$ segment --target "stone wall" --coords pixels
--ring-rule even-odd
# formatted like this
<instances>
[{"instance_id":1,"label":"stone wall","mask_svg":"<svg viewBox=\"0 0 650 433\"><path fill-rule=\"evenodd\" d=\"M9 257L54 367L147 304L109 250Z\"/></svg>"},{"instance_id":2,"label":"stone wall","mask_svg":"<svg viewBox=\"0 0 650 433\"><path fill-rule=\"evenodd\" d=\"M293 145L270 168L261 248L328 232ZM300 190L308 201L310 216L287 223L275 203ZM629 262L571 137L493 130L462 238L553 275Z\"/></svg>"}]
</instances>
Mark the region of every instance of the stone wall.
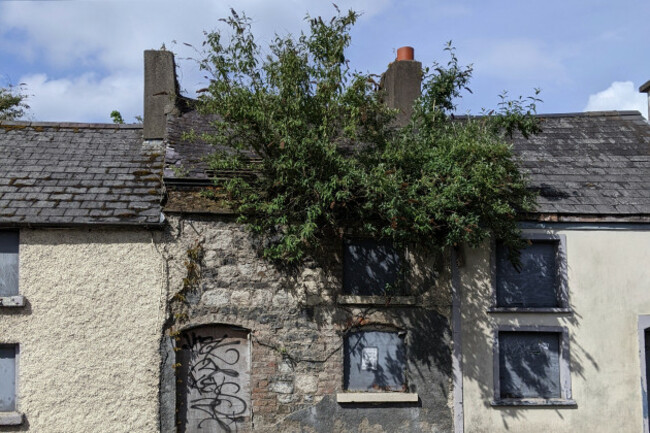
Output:
<instances>
[{"instance_id":1,"label":"stone wall","mask_svg":"<svg viewBox=\"0 0 650 433\"><path fill-rule=\"evenodd\" d=\"M434 260L412 253L411 299L416 305L389 306L384 296L374 304L360 305L340 302L342 274L342 240L335 239L313 260L296 270L279 269L258 256L259 243L237 223L225 216L186 217L168 214L169 222L165 253L168 277L168 322L162 344L161 423L163 432L175 432L177 404L182 404L176 393L182 369L175 354L183 351L181 338L193 329L204 329L209 325L232 327L233 333L245 330L250 341L250 395L244 396L251 412L232 424L217 413L230 404L220 384L237 374L212 375L202 388L210 392L218 388L206 410L203 428L213 424L216 431L305 432L424 432L448 432L452 430L451 399L451 352L449 272L441 259ZM419 395L418 403L360 404L338 404L336 394L343 392L344 357L342 348L345 334L357 329L388 329L405 332L407 391ZM188 258L188 251L196 251L199 244L203 253L199 259L200 276L188 285L188 269L195 261Z\"/></svg>"}]
</instances>

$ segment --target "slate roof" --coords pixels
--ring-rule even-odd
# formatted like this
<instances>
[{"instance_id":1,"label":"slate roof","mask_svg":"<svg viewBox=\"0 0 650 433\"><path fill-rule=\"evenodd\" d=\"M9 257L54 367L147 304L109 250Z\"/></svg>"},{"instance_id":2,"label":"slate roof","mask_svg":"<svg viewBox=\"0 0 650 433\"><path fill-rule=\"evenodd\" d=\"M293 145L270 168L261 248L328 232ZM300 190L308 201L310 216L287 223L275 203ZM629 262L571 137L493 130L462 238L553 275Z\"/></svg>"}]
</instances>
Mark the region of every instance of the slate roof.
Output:
<instances>
[{"instance_id":1,"label":"slate roof","mask_svg":"<svg viewBox=\"0 0 650 433\"><path fill-rule=\"evenodd\" d=\"M528 175L531 186L539 190L538 213L562 215L567 222L573 216L598 216L602 219L624 217L629 220L646 221L650 213L650 124L636 111L614 111L566 114L541 115L542 133L525 140L522 136L515 139L514 152L520 159L522 168Z\"/></svg>"},{"instance_id":2,"label":"slate roof","mask_svg":"<svg viewBox=\"0 0 650 433\"><path fill-rule=\"evenodd\" d=\"M197 135L214 133L215 129L211 124L217 117L201 115L195 111L190 111L177 116L168 116L167 121L166 147L164 177L169 178L208 179L206 172L209 166L201 159L206 155L214 151L212 146L201 139L188 140L182 134L194 131Z\"/></svg>"},{"instance_id":3,"label":"slate roof","mask_svg":"<svg viewBox=\"0 0 650 433\"><path fill-rule=\"evenodd\" d=\"M161 201L163 194L162 175L163 155L161 142L143 142L141 125L14 122L2 121L0 125L0 226L45 225L60 226L94 224L109 225L145 225L156 226L161 223Z\"/></svg>"},{"instance_id":4,"label":"slate roof","mask_svg":"<svg viewBox=\"0 0 650 433\"><path fill-rule=\"evenodd\" d=\"M528 139L519 136L514 138L513 151L519 159L523 171L527 173L531 187L539 191L537 213L531 218L555 221L617 221L650 222L650 124L636 111L612 111L539 115L543 132ZM201 132L211 132L211 119L191 111L169 120L166 139L167 153L165 177L172 184L177 182L206 181L211 177L206 165L201 158L212 150L211 146L199 139L192 141L186 140L181 132L193 130L200 136ZM169 208L192 211L191 204L183 200L180 193L170 197Z\"/></svg>"},{"instance_id":5,"label":"slate roof","mask_svg":"<svg viewBox=\"0 0 650 433\"><path fill-rule=\"evenodd\" d=\"M209 179L211 174L208 169L208 165L204 162L203 157L208 154L214 152L215 148L200 138L201 134L211 134L217 132L212 123L217 117L213 115L202 115L195 111L189 111L177 116L171 116L167 118L166 152L164 176L171 179L175 178L194 179ZM193 131L197 139L188 140L184 134ZM250 151L249 156L254 159L254 154ZM224 146L223 150L227 150Z\"/></svg>"}]
</instances>

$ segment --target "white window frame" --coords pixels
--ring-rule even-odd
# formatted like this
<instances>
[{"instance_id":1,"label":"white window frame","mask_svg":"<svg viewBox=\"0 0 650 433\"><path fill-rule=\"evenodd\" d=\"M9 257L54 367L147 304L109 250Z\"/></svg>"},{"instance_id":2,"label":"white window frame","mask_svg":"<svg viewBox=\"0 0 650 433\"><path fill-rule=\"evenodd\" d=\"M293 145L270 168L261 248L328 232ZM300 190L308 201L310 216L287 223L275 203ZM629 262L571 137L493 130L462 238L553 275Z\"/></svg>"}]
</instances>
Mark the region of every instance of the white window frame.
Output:
<instances>
[{"instance_id":1,"label":"white window frame","mask_svg":"<svg viewBox=\"0 0 650 433\"><path fill-rule=\"evenodd\" d=\"M491 306L487 311L491 313L551 313L560 314L572 313L569 301L568 274L567 255L566 236L562 234L538 233L523 233L522 238L533 242L538 241L557 241L557 255L558 285L556 288L559 307L507 307L499 306L497 300L497 272L496 241L492 240L491 247L490 265L491 271L491 281L492 293Z\"/></svg>"},{"instance_id":2,"label":"white window frame","mask_svg":"<svg viewBox=\"0 0 650 433\"><path fill-rule=\"evenodd\" d=\"M3 308L21 307L25 307L25 301L24 296L19 294L11 296L0 296L0 314ZM20 276L20 230L0 229L0 232L13 232L17 234L18 240L18 276ZM20 291L20 285L19 288Z\"/></svg>"},{"instance_id":3,"label":"white window frame","mask_svg":"<svg viewBox=\"0 0 650 433\"><path fill-rule=\"evenodd\" d=\"M572 398L570 365L570 352L568 328L561 326L531 326L499 325L494 329L493 348L493 366L494 396L491 406L577 406L576 402ZM559 354L560 398L501 398L500 368L499 355L499 332L524 332L555 333L559 335Z\"/></svg>"},{"instance_id":4,"label":"white window frame","mask_svg":"<svg viewBox=\"0 0 650 433\"><path fill-rule=\"evenodd\" d=\"M20 407L18 388L19 388L19 369L20 349L20 345L16 343L0 343L0 346L10 346L14 348L14 369L15 373L14 384L14 395L15 403L13 411L0 411L0 426L10 426L21 425L23 422L23 414L19 411Z\"/></svg>"},{"instance_id":5,"label":"white window frame","mask_svg":"<svg viewBox=\"0 0 650 433\"><path fill-rule=\"evenodd\" d=\"M638 331L639 351L641 371L641 386L643 422L643 433L650 433L650 423L648 415L648 378L646 372L646 365L650 360L650 359L646 359L645 352L645 331L650 328L650 315L640 315L638 318Z\"/></svg>"}]
</instances>

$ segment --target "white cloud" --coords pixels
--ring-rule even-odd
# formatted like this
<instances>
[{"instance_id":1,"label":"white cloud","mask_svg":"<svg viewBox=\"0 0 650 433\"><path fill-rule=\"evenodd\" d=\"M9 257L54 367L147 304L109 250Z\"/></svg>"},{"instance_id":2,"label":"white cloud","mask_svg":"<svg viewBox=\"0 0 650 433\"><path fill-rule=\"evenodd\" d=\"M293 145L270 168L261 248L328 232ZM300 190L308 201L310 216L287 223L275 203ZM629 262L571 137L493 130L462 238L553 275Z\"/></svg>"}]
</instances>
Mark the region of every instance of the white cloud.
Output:
<instances>
[{"instance_id":1,"label":"white cloud","mask_svg":"<svg viewBox=\"0 0 650 433\"><path fill-rule=\"evenodd\" d=\"M26 83L29 95L28 102L30 109L28 115L35 120L48 121L82 121L111 122L110 111L119 110L127 123L134 122L134 116L142 114L142 97L143 89L142 76L130 74L117 74L99 78L90 72L76 77L60 79L50 79L44 74L38 74L21 77L21 82Z\"/></svg>"},{"instance_id":2,"label":"white cloud","mask_svg":"<svg viewBox=\"0 0 650 433\"><path fill-rule=\"evenodd\" d=\"M475 63L476 69L494 76L509 80L539 80L553 77L560 82L566 80L566 71L559 54L554 52L539 41L522 39L514 40L488 41L477 45L482 49Z\"/></svg>"},{"instance_id":3,"label":"white cloud","mask_svg":"<svg viewBox=\"0 0 650 433\"><path fill-rule=\"evenodd\" d=\"M0 2L0 51L34 64L39 69L29 76L20 79L28 84L32 117L42 120L106 121L112 109L119 109L127 120L142 112L143 50L158 49L163 44L177 54L181 85L191 94L202 85L202 75L194 62L181 60L187 57L196 57L196 52L182 44L187 43L200 47L204 39L204 30L211 31L218 27L218 19L229 15L229 3L211 0L137 0L133 1L105 0L96 1L82 0L67 2L56 1L48 2L36 1ZM262 44L271 40L274 34L297 33L307 25L304 20L307 11L313 16L330 16L336 13L331 3L318 0L298 0L278 2L263 0L238 0L235 7L253 19L253 29ZM336 2L341 10L353 9L363 13L361 20L368 19L390 6L391 0L341 0ZM3 68L11 67L5 59Z\"/></svg>"},{"instance_id":4,"label":"white cloud","mask_svg":"<svg viewBox=\"0 0 650 433\"><path fill-rule=\"evenodd\" d=\"M219 19L229 14L229 3L210 0L196 0L181 2L176 0L136 1L114 1L35 2L0 2L0 36L11 31L24 35L17 41L0 43L1 48L32 61L38 58L56 67L66 69L80 66L105 68L109 70L119 70L142 67L142 50L159 48L163 44L174 40L199 46L203 40L203 31L216 29ZM262 0L239 0L236 5L237 11L245 11L254 21L254 31L264 39L270 39L274 33L297 32L306 25L303 19L308 10L312 15L330 16L335 12L331 3L316 0L273 2ZM345 0L337 2L342 10L350 8L364 12L362 19L368 18L387 7L390 0Z\"/></svg>"},{"instance_id":5,"label":"white cloud","mask_svg":"<svg viewBox=\"0 0 650 433\"><path fill-rule=\"evenodd\" d=\"M607 89L596 93L589 96L588 102L584 110L585 111L627 110L637 110L643 114L648 119L648 102L647 95L639 93L633 82L629 81L622 82L616 81L611 84Z\"/></svg>"}]
</instances>

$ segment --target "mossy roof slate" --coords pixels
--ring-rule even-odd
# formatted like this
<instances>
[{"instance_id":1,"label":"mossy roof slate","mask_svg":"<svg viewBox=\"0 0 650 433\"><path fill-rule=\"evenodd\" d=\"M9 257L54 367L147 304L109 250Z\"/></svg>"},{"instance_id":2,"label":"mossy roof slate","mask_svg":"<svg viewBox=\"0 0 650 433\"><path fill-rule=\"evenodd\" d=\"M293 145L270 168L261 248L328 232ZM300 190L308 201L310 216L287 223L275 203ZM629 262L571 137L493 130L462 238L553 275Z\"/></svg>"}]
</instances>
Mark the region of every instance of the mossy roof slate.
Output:
<instances>
[{"instance_id":1,"label":"mossy roof slate","mask_svg":"<svg viewBox=\"0 0 650 433\"><path fill-rule=\"evenodd\" d=\"M537 212L535 218L545 215L559 216L565 220L585 218L594 220L613 221L622 218L628 221L650 222L650 124L636 111L612 111L539 115L543 132L527 139L521 136L514 136L513 150L529 180L531 187L539 191ZM165 177L171 181L208 179L211 174L202 158L212 150L211 146L200 139L201 133L212 131L211 122L213 118L191 111L169 119L167 128ZM194 130L198 139L188 141L182 132ZM173 171L172 166L179 168Z\"/></svg>"},{"instance_id":2,"label":"mossy roof slate","mask_svg":"<svg viewBox=\"0 0 650 433\"><path fill-rule=\"evenodd\" d=\"M162 174L164 153L161 142L143 141L141 125L84 124L80 123L10 122L3 121L0 125L0 226L43 225L59 226L78 225L158 225L161 221L161 202L163 194Z\"/></svg>"}]
</instances>

